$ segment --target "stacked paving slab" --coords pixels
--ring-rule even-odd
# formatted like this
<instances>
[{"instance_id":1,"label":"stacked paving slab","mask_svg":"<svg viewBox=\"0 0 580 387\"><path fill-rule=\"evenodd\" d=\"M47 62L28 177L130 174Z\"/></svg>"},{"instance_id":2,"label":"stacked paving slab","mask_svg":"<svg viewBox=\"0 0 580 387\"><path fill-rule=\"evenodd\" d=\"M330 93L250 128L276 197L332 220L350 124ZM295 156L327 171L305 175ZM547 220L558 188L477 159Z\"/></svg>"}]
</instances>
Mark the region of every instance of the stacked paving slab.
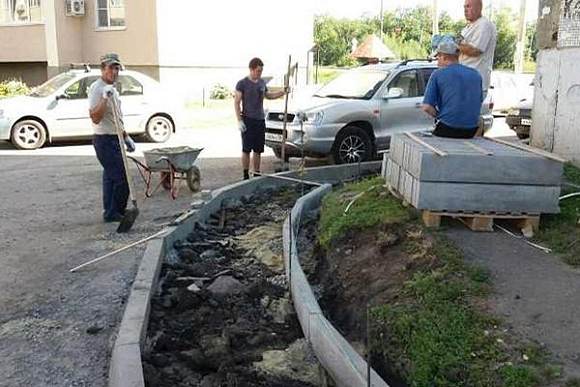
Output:
<instances>
[{"instance_id":1,"label":"stacked paving slab","mask_svg":"<svg viewBox=\"0 0 580 387\"><path fill-rule=\"evenodd\" d=\"M414 133L420 141L413 139L404 134L394 135L391 140L389 157L384 173L387 183L416 208L422 210L452 212L505 213L526 214L559 213L558 201L563 171L563 163L547 157L482 138L470 139L454 139L435 137L428 133ZM423 141L436 150L431 149L419 142ZM445 153L441 155L434 150Z\"/></svg>"}]
</instances>

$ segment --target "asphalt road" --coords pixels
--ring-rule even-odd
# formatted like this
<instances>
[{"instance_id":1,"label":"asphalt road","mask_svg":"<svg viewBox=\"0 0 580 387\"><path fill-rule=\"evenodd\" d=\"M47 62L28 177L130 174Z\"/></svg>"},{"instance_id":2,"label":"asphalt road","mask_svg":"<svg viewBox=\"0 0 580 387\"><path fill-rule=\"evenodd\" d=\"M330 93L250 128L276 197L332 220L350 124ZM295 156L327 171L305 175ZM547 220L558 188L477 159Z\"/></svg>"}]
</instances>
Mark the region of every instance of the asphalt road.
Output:
<instances>
[{"instance_id":1,"label":"asphalt road","mask_svg":"<svg viewBox=\"0 0 580 387\"><path fill-rule=\"evenodd\" d=\"M193 195L184 186L176 200L171 200L165 192L157 192L152 198L144 199L144 184L132 163L131 168L137 192L140 214L131 232L127 234L115 234L116 224L103 224L101 210L101 168L96 159L92 146L87 142L51 146L33 151L17 151L9 143L0 143L0 241L0 386L106 386L109 354L134 275L145 246L134 248L73 274L68 270L89 260L155 233L167 222L189 208ZM183 131L161 146L178 146L204 147L196 164L201 170L202 188L212 190L241 179L239 131L230 127L217 127ZM263 172L274 172L275 157L267 148L262 168ZM510 130L497 119L492 135L511 135ZM160 144L138 142L136 156L143 150L160 147Z\"/></svg>"},{"instance_id":2,"label":"asphalt road","mask_svg":"<svg viewBox=\"0 0 580 387\"><path fill-rule=\"evenodd\" d=\"M144 199L144 185L133 164L130 168L137 187L140 215L129 234L116 234L116 224L102 223L101 194L101 170L91 145L86 143L52 146L34 151L16 151L7 143L0 144L0 192L3 199L0 203L0 357L0 386L106 386L109 354L128 294L144 245L117 255L73 274L69 272L72 267L150 235L161 229L164 223L176 217L190 206L192 194L184 184L175 202L164 192L157 192L152 198ZM162 146L185 145L205 148L196 162L202 173L202 188L212 190L241 179L239 133L235 128L183 133ZM263 171L274 171L274 156L265 156ZM136 143L139 150L158 147L159 144Z\"/></svg>"}]
</instances>

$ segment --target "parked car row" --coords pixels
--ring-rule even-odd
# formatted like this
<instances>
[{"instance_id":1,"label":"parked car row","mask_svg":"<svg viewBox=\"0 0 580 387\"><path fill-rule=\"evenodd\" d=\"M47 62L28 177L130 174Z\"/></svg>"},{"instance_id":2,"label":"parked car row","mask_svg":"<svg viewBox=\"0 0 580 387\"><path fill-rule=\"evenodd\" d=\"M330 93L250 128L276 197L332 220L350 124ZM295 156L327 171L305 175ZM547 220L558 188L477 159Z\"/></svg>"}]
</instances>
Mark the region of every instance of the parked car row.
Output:
<instances>
[{"instance_id":1,"label":"parked car row","mask_svg":"<svg viewBox=\"0 0 580 387\"><path fill-rule=\"evenodd\" d=\"M87 69L83 70L71 70L53 77L27 95L0 100L0 139L9 141L18 149L37 149L46 144L61 140L91 138L93 131L88 109L88 92L92 83L100 77L100 71ZM140 72L123 70L120 74L116 87L120 95L124 117L125 130L130 134L137 135L144 134L148 140L155 142L163 142L168 140L177 127L181 114L181 105L171 97L171 93L165 93L158 82Z\"/></svg>"},{"instance_id":2,"label":"parked car row","mask_svg":"<svg viewBox=\"0 0 580 387\"><path fill-rule=\"evenodd\" d=\"M304 151L305 156L316 157L324 157L331 155L336 163L348 163L371 160L379 150L388 149L391 135L401 132L430 130L434 124L432 118L423 112L421 108L425 89L430 76L438 68L435 62L427 61L408 61L392 64L369 65L346 71L322 87L308 98L295 101L287 116L287 137L285 145L285 157L300 157ZM281 157L284 114L283 109L273 109L268 112L266 119L266 145L272 148L277 157ZM491 128L493 121L491 110L493 103L491 97L483 103L481 114L485 130Z\"/></svg>"}]
</instances>

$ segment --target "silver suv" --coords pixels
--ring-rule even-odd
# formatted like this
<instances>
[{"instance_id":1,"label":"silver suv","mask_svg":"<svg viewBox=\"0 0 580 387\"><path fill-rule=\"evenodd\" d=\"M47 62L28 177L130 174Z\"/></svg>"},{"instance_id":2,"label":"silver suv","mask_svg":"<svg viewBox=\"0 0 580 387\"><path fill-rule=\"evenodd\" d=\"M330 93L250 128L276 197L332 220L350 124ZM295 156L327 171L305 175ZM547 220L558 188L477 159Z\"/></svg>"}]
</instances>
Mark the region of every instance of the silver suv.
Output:
<instances>
[{"instance_id":1,"label":"silver suv","mask_svg":"<svg viewBox=\"0 0 580 387\"><path fill-rule=\"evenodd\" d=\"M390 64L369 65L347 71L320 88L315 94L306 99L295 101L287 117L287 135L285 151L285 158L305 156L314 157L324 157L331 155L336 163L350 163L370 160L376 155L376 151L390 148L390 135L407 131L423 131L431 129L433 124L432 118L421 110L424 91L430 76L437 67L435 63L428 60L421 61L413 60ZM283 120L284 116L283 112L270 110L266 118L266 145L272 148L277 157L281 157ZM481 116L485 130L490 129L494 121L490 109L491 100L485 100L482 106Z\"/></svg>"}]
</instances>

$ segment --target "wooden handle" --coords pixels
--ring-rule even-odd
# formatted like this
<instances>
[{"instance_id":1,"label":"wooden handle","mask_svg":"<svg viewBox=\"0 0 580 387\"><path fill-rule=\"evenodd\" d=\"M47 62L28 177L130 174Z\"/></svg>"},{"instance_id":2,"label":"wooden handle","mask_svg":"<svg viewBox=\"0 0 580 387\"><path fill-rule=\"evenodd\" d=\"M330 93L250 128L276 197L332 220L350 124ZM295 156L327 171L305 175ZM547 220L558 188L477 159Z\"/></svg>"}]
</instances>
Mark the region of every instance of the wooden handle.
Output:
<instances>
[{"instance_id":1,"label":"wooden handle","mask_svg":"<svg viewBox=\"0 0 580 387\"><path fill-rule=\"evenodd\" d=\"M112 97L111 101L113 109L113 113L114 121L121 151L123 161L124 165L126 178L128 183L130 199L134 204L136 201L134 194L134 190L130 175L125 146L124 142L123 135L119 122L117 111L117 105L114 97Z\"/></svg>"}]
</instances>

